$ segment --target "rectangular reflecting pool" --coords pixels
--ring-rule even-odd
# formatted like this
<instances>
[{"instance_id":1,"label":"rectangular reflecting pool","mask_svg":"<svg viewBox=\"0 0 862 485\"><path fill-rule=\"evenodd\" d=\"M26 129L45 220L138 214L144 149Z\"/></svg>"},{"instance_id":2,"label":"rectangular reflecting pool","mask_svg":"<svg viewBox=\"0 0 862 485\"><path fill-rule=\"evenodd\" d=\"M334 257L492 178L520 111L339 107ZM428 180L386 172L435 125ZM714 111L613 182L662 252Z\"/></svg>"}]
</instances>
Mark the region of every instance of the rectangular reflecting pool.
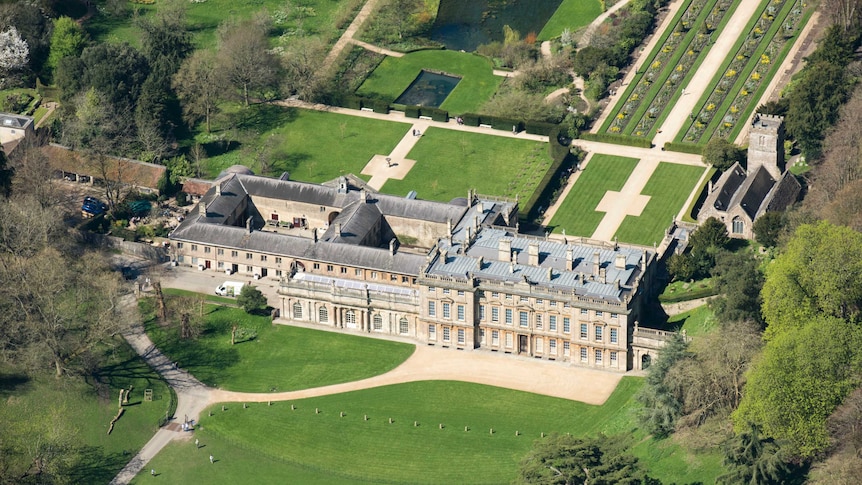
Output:
<instances>
[{"instance_id":1,"label":"rectangular reflecting pool","mask_svg":"<svg viewBox=\"0 0 862 485\"><path fill-rule=\"evenodd\" d=\"M423 70L419 74L409 86L395 101L396 104L415 105L438 108L445 100L461 79L457 76Z\"/></svg>"}]
</instances>

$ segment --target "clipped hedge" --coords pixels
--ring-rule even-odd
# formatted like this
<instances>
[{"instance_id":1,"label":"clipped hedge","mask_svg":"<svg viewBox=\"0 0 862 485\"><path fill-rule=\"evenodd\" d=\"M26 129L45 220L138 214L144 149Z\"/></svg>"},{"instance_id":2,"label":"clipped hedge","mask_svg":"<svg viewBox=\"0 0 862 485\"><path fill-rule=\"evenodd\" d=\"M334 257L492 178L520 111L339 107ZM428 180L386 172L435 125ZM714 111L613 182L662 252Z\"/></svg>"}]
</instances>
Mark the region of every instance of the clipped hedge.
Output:
<instances>
[{"instance_id":1,"label":"clipped hedge","mask_svg":"<svg viewBox=\"0 0 862 485\"><path fill-rule=\"evenodd\" d=\"M625 135L605 133L600 133L596 134L585 132L580 135L581 140L616 144L644 148L652 148L651 140L635 137Z\"/></svg>"},{"instance_id":2,"label":"clipped hedge","mask_svg":"<svg viewBox=\"0 0 862 485\"><path fill-rule=\"evenodd\" d=\"M530 208L527 216L530 220L535 219L538 215L538 211L541 205L540 202L548 200L552 195L561 186L564 181L562 174L573 165L574 157L571 153L567 138L564 136L562 127L554 124L549 133L549 155L553 161L538 186L542 190L536 190L527 202L525 206Z\"/></svg>"},{"instance_id":3,"label":"clipped hedge","mask_svg":"<svg viewBox=\"0 0 862 485\"><path fill-rule=\"evenodd\" d=\"M409 105L404 107L404 111L405 117L410 118L419 118L420 114L420 106L415 106Z\"/></svg>"},{"instance_id":4,"label":"clipped hedge","mask_svg":"<svg viewBox=\"0 0 862 485\"><path fill-rule=\"evenodd\" d=\"M340 104L345 108L359 110L362 106L362 98L358 96L352 95L348 95L342 99Z\"/></svg>"},{"instance_id":5,"label":"clipped hedge","mask_svg":"<svg viewBox=\"0 0 862 485\"><path fill-rule=\"evenodd\" d=\"M675 142L666 142L663 147L665 151L671 151L690 154L701 155L704 147L700 145L689 144L685 143Z\"/></svg>"},{"instance_id":6,"label":"clipped hedge","mask_svg":"<svg viewBox=\"0 0 862 485\"><path fill-rule=\"evenodd\" d=\"M449 115L448 111L436 108L432 108L430 115L433 121L444 122L449 122Z\"/></svg>"},{"instance_id":7,"label":"clipped hedge","mask_svg":"<svg viewBox=\"0 0 862 485\"><path fill-rule=\"evenodd\" d=\"M388 114L390 111L390 106L389 102L381 100L375 99L371 99L363 102L363 107L370 107L376 113Z\"/></svg>"},{"instance_id":8,"label":"clipped hedge","mask_svg":"<svg viewBox=\"0 0 862 485\"><path fill-rule=\"evenodd\" d=\"M557 125L552 123L537 121L526 121L524 124L525 131L529 134L549 136L554 129Z\"/></svg>"},{"instance_id":9,"label":"clipped hedge","mask_svg":"<svg viewBox=\"0 0 862 485\"><path fill-rule=\"evenodd\" d=\"M478 114L472 113L465 113L461 115L464 125L469 126L478 127L480 123L480 118Z\"/></svg>"}]
</instances>

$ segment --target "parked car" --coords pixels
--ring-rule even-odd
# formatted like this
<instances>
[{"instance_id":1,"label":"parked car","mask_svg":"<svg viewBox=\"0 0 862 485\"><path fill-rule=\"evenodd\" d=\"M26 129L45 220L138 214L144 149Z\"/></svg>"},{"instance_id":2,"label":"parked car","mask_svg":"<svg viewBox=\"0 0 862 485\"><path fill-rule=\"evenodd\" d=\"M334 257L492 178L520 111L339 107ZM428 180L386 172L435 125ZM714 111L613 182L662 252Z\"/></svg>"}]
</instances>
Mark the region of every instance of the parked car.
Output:
<instances>
[{"instance_id":1,"label":"parked car","mask_svg":"<svg viewBox=\"0 0 862 485\"><path fill-rule=\"evenodd\" d=\"M96 216L102 214L106 212L108 208L106 204L102 202L98 199L94 197L87 196L84 199L81 210L86 215L91 216Z\"/></svg>"}]
</instances>

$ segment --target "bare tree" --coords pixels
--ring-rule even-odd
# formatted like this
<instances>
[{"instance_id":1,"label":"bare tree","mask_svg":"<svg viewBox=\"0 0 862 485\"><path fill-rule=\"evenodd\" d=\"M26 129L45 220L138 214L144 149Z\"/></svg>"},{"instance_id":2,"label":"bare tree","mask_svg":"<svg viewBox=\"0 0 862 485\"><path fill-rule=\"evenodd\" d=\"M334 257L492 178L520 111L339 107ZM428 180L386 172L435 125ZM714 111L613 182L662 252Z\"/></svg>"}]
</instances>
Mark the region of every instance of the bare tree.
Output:
<instances>
[{"instance_id":1,"label":"bare tree","mask_svg":"<svg viewBox=\"0 0 862 485\"><path fill-rule=\"evenodd\" d=\"M243 23L227 22L221 25L218 32L219 40L218 56L219 66L219 71L228 84L240 92L244 104L248 107L251 94L264 92L275 88L277 84L278 66L278 61L270 51L265 28L258 23L248 21Z\"/></svg>"},{"instance_id":2,"label":"bare tree","mask_svg":"<svg viewBox=\"0 0 862 485\"><path fill-rule=\"evenodd\" d=\"M203 118L205 120L207 133L211 132L211 117L218 112L218 103L224 92L223 77L219 75L218 64L215 54L207 50L199 50L185 60L172 80L172 84L181 102L184 116L190 125Z\"/></svg>"},{"instance_id":3,"label":"bare tree","mask_svg":"<svg viewBox=\"0 0 862 485\"><path fill-rule=\"evenodd\" d=\"M845 32L850 30L857 25L860 19L860 0L823 0L823 11L828 13L833 23L841 26Z\"/></svg>"}]
</instances>

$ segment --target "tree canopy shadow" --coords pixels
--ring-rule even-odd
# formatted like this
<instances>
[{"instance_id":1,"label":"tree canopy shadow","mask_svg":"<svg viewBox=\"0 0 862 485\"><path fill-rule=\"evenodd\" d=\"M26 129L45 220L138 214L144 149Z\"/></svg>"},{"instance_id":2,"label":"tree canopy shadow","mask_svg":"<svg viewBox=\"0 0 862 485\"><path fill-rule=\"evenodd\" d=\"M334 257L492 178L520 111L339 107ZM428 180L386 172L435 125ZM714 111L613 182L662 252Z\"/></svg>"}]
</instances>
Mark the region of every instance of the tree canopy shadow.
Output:
<instances>
[{"instance_id":1,"label":"tree canopy shadow","mask_svg":"<svg viewBox=\"0 0 862 485\"><path fill-rule=\"evenodd\" d=\"M22 373L0 373L0 396L7 396L25 389L29 385L30 377Z\"/></svg>"},{"instance_id":2,"label":"tree canopy shadow","mask_svg":"<svg viewBox=\"0 0 862 485\"><path fill-rule=\"evenodd\" d=\"M106 453L101 447L91 446L85 446L79 450L79 457L71 467L68 474L71 483L109 483L116 475L133 457L135 453L128 451L110 453Z\"/></svg>"}]
</instances>

